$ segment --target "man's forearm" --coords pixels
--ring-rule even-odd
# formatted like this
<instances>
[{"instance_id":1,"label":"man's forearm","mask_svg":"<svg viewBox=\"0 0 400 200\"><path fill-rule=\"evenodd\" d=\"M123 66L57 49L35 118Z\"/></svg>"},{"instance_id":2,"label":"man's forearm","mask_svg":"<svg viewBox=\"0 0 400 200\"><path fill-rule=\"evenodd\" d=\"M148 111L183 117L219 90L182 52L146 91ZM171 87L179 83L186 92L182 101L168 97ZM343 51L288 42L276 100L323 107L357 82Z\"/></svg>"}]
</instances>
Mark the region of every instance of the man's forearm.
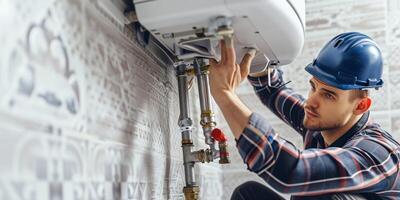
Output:
<instances>
[{"instance_id":1,"label":"man's forearm","mask_svg":"<svg viewBox=\"0 0 400 200\"><path fill-rule=\"evenodd\" d=\"M214 96L214 98L219 107L222 112L236 139L240 139L239 138L243 130L248 124L249 119L252 113L247 107L248 106L244 105L237 95L231 92L222 92L221 94Z\"/></svg>"}]
</instances>

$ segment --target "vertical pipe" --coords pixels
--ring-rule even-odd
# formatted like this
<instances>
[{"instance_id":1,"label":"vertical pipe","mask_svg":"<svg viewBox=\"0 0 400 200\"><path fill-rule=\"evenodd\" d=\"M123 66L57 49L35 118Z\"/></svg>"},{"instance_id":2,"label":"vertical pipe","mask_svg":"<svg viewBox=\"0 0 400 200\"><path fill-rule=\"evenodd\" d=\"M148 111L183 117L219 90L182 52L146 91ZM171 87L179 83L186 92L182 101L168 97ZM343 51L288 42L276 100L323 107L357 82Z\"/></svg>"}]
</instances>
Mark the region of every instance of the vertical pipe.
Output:
<instances>
[{"instance_id":1,"label":"vertical pipe","mask_svg":"<svg viewBox=\"0 0 400 200\"><path fill-rule=\"evenodd\" d=\"M183 158L184 164L185 178L186 186L192 186L196 185L195 181L194 170L194 162L190 160L191 153L193 145L191 138L192 126L192 120L190 119L189 100L187 81L187 75L185 74L186 68L186 64L178 65L177 72L178 85L179 95L179 99L180 113L178 125L180 126L181 130L182 138L182 142Z\"/></svg>"},{"instance_id":2,"label":"vertical pipe","mask_svg":"<svg viewBox=\"0 0 400 200\"><path fill-rule=\"evenodd\" d=\"M207 69L202 71L197 59L195 59L194 62L194 68L197 79L198 84L199 97L201 112L201 124L203 128L203 133L205 137L205 143L209 145L211 150L215 150L215 142L213 138L211 136L211 132L215 126L216 124L213 113L212 112L211 97L209 83L208 73Z\"/></svg>"}]
</instances>

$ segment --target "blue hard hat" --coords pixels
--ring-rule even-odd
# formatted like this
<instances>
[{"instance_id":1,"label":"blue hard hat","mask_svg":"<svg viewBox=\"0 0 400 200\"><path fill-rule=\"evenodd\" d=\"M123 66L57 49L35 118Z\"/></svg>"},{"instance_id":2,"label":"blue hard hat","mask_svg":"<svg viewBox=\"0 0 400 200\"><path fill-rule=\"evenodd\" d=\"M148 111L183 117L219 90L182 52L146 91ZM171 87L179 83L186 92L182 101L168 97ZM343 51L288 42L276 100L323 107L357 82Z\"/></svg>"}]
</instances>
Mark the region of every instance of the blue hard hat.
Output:
<instances>
[{"instance_id":1,"label":"blue hard hat","mask_svg":"<svg viewBox=\"0 0 400 200\"><path fill-rule=\"evenodd\" d=\"M383 81L381 78L383 65L382 56L380 49L376 43L369 37L361 33L355 32L341 33L332 39L322 48L317 57L313 62L306 66L305 70L318 79L327 84L340 89L347 90L355 89L376 88L382 87Z\"/></svg>"}]
</instances>

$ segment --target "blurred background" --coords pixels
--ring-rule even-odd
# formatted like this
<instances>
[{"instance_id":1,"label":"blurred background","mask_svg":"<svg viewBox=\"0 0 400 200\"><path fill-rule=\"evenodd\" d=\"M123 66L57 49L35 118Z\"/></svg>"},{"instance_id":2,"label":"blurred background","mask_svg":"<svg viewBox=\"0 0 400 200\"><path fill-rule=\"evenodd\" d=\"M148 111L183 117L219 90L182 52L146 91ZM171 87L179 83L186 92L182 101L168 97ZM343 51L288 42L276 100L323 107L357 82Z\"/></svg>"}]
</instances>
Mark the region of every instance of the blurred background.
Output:
<instances>
[{"instance_id":1,"label":"blurred background","mask_svg":"<svg viewBox=\"0 0 400 200\"><path fill-rule=\"evenodd\" d=\"M288 86L294 88L301 94L306 97L310 88L308 81L311 77L304 69L316 56L325 43L338 34L343 32L354 31L365 33L374 39L381 48L384 58L384 67L383 78L385 86L379 90L372 90L371 92L373 103L371 115L374 121L378 122L383 128L391 133L400 142L400 93L398 89L400 81L400 1L392 0L372 0L362 1L340 0L336 1L332 0L321 1L315 0L306 0L306 24L305 43L301 54L291 65L280 68L284 71L284 77L285 81L291 81ZM239 92L241 99L253 110L261 113L268 118L280 135L297 145L298 147L302 147L302 140L296 132L276 117L260 103L251 88L250 84L243 84ZM228 166L225 171L224 176L224 191L232 191L236 186L245 181L256 179L262 181L255 175L249 176L245 168ZM236 155L237 162L232 163L238 163L242 160L237 153Z\"/></svg>"}]
</instances>

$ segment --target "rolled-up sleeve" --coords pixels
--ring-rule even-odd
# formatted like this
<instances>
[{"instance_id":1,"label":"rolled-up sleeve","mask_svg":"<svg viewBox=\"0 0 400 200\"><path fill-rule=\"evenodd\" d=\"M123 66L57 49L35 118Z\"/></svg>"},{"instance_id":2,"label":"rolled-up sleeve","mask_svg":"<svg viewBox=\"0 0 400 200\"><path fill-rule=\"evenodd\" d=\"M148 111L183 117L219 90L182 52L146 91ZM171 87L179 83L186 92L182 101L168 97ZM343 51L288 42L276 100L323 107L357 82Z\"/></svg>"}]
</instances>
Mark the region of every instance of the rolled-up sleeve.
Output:
<instances>
[{"instance_id":1,"label":"rolled-up sleeve","mask_svg":"<svg viewBox=\"0 0 400 200\"><path fill-rule=\"evenodd\" d=\"M304 104L305 100L300 94L296 93L293 89L286 87L286 83L284 81L282 77L283 73L280 69L275 69L271 72L270 76L266 75L261 77L253 77L249 76L248 79L250 83L253 87L257 95L263 104L271 110L274 114L296 130L299 133L304 137L307 130L303 127L304 109Z\"/></svg>"}]
</instances>

